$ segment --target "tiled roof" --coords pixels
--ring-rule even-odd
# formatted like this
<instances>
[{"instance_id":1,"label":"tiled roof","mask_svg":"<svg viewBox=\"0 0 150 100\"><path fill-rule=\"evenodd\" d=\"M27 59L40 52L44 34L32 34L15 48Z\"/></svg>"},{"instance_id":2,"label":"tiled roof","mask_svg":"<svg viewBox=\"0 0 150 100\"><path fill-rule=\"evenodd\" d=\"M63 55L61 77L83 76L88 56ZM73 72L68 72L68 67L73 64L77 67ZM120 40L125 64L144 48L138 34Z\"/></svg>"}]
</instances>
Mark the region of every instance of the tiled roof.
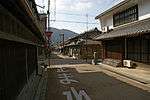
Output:
<instances>
[{"instance_id":1,"label":"tiled roof","mask_svg":"<svg viewBox=\"0 0 150 100\"><path fill-rule=\"evenodd\" d=\"M77 45L75 46L80 45L97 45L95 44L100 45L101 45L101 42L99 41L89 40L89 38L86 42L86 40L80 41L77 43L76 44L72 42L72 43L65 45L66 46L74 46Z\"/></svg>"},{"instance_id":2,"label":"tiled roof","mask_svg":"<svg viewBox=\"0 0 150 100\"><path fill-rule=\"evenodd\" d=\"M150 34L150 18L147 19L139 21L132 22L124 25L119 26L115 28L113 28L115 29L107 33L102 33L104 34L98 35L100 36L94 39L96 40L101 40L113 38L120 37L128 37L137 36L143 34L147 34L145 33L149 34L148 33Z\"/></svg>"},{"instance_id":3,"label":"tiled roof","mask_svg":"<svg viewBox=\"0 0 150 100\"><path fill-rule=\"evenodd\" d=\"M90 30L88 31L78 35L79 36L77 36L66 41L65 44L67 46L78 45L80 45L89 44L87 45L92 44L102 44L98 41L92 40L99 36L102 32L100 31L96 28L92 30ZM87 39L87 43L86 41Z\"/></svg>"},{"instance_id":4,"label":"tiled roof","mask_svg":"<svg viewBox=\"0 0 150 100\"><path fill-rule=\"evenodd\" d=\"M87 43L87 45L94 44L92 45L97 44L101 44L101 42L88 39L87 41L85 40L80 42L79 44L81 44L82 46L82 44L86 45Z\"/></svg>"},{"instance_id":5,"label":"tiled roof","mask_svg":"<svg viewBox=\"0 0 150 100\"><path fill-rule=\"evenodd\" d=\"M96 28L91 30L90 30L86 32L82 33L77 36L70 39L66 41L66 45L67 44L74 41L78 41L80 39L87 39L85 38L90 39L92 39L90 40L94 39L99 36L102 32L100 31Z\"/></svg>"},{"instance_id":6,"label":"tiled roof","mask_svg":"<svg viewBox=\"0 0 150 100\"><path fill-rule=\"evenodd\" d=\"M82 40L83 39L87 39L85 38L89 39L92 39L97 37L103 32L99 31L96 27L94 30L91 30L86 32L81 35Z\"/></svg>"}]
</instances>

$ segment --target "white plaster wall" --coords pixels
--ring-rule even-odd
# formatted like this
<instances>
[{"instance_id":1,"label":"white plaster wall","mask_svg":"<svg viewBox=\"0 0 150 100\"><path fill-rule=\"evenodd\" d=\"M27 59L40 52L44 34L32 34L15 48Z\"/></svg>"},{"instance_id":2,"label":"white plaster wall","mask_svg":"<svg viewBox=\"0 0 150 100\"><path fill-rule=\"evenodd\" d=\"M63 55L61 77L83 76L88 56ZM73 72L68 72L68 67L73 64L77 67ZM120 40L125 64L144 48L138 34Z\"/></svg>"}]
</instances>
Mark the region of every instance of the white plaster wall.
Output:
<instances>
[{"instance_id":1,"label":"white plaster wall","mask_svg":"<svg viewBox=\"0 0 150 100\"><path fill-rule=\"evenodd\" d=\"M138 2L139 15L139 20L144 20L142 19L150 18L150 0L138 0L139 4Z\"/></svg>"},{"instance_id":2,"label":"white plaster wall","mask_svg":"<svg viewBox=\"0 0 150 100\"><path fill-rule=\"evenodd\" d=\"M113 15L107 15L109 16L105 16L101 17L100 21L101 23L101 28L104 27L108 26L110 30L112 27L113 29Z\"/></svg>"},{"instance_id":3,"label":"white plaster wall","mask_svg":"<svg viewBox=\"0 0 150 100\"><path fill-rule=\"evenodd\" d=\"M124 8L124 10L129 6L131 6L135 4L138 4L138 8L139 20L144 20L142 19L150 18L150 0L133 0L135 1L131 1L127 4L118 9L116 9L116 10L109 13L109 15L102 16L99 20L100 20L101 26L101 30L103 26L104 27L109 26L110 29L113 28L113 13L116 12L121 11L119 9L123 10Z\"/></svg>"}]
</instances>

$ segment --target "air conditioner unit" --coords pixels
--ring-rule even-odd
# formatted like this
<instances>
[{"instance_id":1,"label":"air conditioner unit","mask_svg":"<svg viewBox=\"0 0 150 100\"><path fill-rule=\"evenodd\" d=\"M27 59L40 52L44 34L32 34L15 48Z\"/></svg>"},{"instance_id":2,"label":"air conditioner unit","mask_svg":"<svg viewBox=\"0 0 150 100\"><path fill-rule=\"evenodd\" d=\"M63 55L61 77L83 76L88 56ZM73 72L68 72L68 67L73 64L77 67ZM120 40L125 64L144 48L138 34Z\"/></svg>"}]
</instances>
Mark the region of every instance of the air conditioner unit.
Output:
<instances>
[{"instance_id":1,"label":"air conditioner unit","mask_svg":"<svg viewBox=\"0 0 150 100\"><path fill-rule=\"evenodd\" d=\"M133 62L130 60L123 60L123 65L126 67L133 67Z\"/></svg>"},{"instance_id":2,"label":"air conditioner unit","mask_svg":"<svg viewBox=\"0 0 150 100\"><path fill-rule=\"evenodd\" d=\"M102 28L102 32L108 32L109 31L109 27L107 26L106 26Z\"/></svg>"}]
</instances>

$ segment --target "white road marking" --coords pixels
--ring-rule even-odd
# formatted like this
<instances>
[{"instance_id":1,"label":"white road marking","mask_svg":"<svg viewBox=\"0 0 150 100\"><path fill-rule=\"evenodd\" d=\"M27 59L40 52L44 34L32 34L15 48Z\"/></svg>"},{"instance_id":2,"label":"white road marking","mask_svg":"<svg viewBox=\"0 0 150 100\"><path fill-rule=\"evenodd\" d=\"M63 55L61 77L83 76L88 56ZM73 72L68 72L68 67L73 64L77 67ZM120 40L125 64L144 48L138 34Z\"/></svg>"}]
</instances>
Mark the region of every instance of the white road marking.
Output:
<instances>
[{"instance_id":1,"label":"white road marking","mask_svg":"<svg viewBox=\"0 0 150 100\"><path fill-rule=\"evenodd\" d=\"M83 98L84 96L85 100L92 100L90 98L84 90L79 90L79 95L78 93L73 86L72 88L71 86L71 91L65 91L64 90L63 95L66 95L67 96L67 100L73 100L72 93L73 95L74 96L76 100L83 100ZM57 72L62 74L58 74L58 78L60 78L60 83L66 85L73 83L71 82L78 83L78 81L76 81L78 80L68 79L74 77L70 74L72 73L66 73L68 74L64 73L68 71L64 71L63 68L57 69Z\"/></svg>"},{"instance_id":2,"label":"white road marking","mask_svg":"<svg viewBox=\"0 0 150 100\"><path fill-rule=\"evenodd\" d=\"M72 96L70 91L66 91L62 93L64 94L62 95L66 95L67 96L67 100L73 100Z\"/></svg>"},{"instance_id":3,"label":"white road marking","mask_svg":"<svg viewBox=\"0 0 150 100\"><path fill-rule=\"evenodd\" d=\"M63 73L68 71L64 71L64 68L60 68L58 69L57 70L58 73L64 72Z\"/></svg>"},{"instance_id":4,"label":"white road marking","mask_svg":"<svg viewBox=\"0 0 150 100\"><path fill-rule=\"evenodd\" d=\"M66 95L67 96L67 100L73 100L73 97L74 96L76 100L83 100L83 96L85 99L86 100L91 100L91 99L84 90L79 90L79 95L78 92L73 88L75 87L71 87L71 91L66 91L62 93L64 94L62 95ZM72 96L71 92L73 93L73 96Z\"/></svg>"},{"instance_id":5,"label":"white road marking","mask_svg":"<svg viewBox=\"0 0 150 100\"><path fill-rule=\"evenodd\" d=\"M83 97L87 100L92 100L90 98L84 90L80 90L78 95L78 92L73 88L75 87L71 87L71 90L74 95L76 99L77 100L83 100L83 98L81 97Z\"/></svg>"},{"instance_id":6,"label":"white road marking","mask_svg":"<svg viewBox=\"0 0 150 100\"><path fill-rule=\"evenodd\" d=\"M70 74L62 73L62 74L58 74L59 77L57 78L61 78L60 81L60 83L65 85L70 84L73 82L74 83L78 83L78 81L77 80L69 79L70 78L74 77L69 73Z\"/></svg>"},{"instance_id":7,"label":"white road marking","mask_svg":"<svg viewBox=\"0 0 150 100\"><path fill-rule=\"evenodd\" d=\"M58 74L58 78L62 78L60 79L64 78L63 79L67 78L71 78L74 77L70 74L72 73L65 74L67 73L61 73L63 74Z\"/></svg>"},{"instance_id":8,"label":"white road marking","mask_svg":"<svg viewBox=\"0 0 150 100\"><path fill-rule=\"evenodd\" d=\"M71 79L61 79L60 82L62 84L67 85L73 83L71 82L75 83L78 83L78 81Z\"/></svg>"}]
</instances>

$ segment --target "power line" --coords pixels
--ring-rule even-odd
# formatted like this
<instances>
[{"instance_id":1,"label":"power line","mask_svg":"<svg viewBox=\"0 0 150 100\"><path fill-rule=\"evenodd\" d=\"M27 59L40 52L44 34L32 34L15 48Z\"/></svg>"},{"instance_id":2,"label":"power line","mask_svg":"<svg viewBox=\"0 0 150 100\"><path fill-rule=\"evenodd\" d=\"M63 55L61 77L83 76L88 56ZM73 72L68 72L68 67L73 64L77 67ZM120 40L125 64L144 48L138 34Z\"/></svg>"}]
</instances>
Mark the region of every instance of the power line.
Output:
<instances>
[{"instance_id":1,"label":"power line","mask_svg":"<svg viewBox=\"0 0 150 100\"><path fill-rule=\"evenodd\" d=\"M87 13L86 16L86 28L88 32L88 26L89 22L88 21L88 17L89 17Z\"/></svg>"},{"instance_id":2,"label":"power line","mask_svg":"<svg viewBox=\"0 0 150 100\"><path fill-rule=\"evenodd\" d=\"M113 1L108 4L109 6L106 8L108 9L112 7L117 1L120 1L118 0L111 0Z\"/></svg>"},{"instance_id":3,"label":"power line","mask_svg":"<svg viewBox=\"0 0 150 100\"><path fill-rule=\"evenodd\" d=\"M37 7L44 9L46 7L44 6L43 6L36 4Z\"/></svg>"},{"instance_id":4,"label":"power line","mask_svg":"<svg viewBox=\"0 0 150 100\"><path fill-rule=\"evenodd\" d=\"M88 24L86 23L88 22L83 22L75 21L63 20L49 20L55 22L60 22L73 23L77 23L84 24ZM89 24L97 24L99 23L87 23Z\"/></svg>"},{"instance_id":5,"label":"power line","mask_svg":"<svg viewBox=\"0 0 150 100\"><path fill-rule=\"evenodd\" d=\"M56 14L68 15L75 16L81 16L85 17L87 15L85 14L79 14L67 13L57 12ZM93 15L88 15L88 17L96 17Z\"/></svg>"}]
</instances>

